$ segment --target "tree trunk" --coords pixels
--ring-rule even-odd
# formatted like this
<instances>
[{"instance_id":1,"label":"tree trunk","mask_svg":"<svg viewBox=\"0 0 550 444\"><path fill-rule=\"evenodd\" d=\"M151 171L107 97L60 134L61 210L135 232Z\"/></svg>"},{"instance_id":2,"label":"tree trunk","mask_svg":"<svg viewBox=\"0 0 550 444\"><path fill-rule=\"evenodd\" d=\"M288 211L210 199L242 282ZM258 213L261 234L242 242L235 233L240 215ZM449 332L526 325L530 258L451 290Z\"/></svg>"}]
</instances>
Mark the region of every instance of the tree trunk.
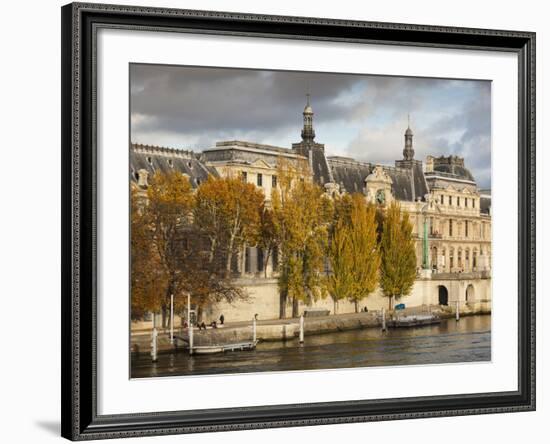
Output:
<instances>
[{"instance_id":1,"label":"tree trunk","mask_svg":"<svg viewBox=\"0 0 550 444\"><path fill-rule=\"evenodd\" d=\"M196 320L197 324L201 322L202 322L203 314L203 309L202 305L198 305L197 308Z\"/></svg>"},{"instance_id":2,"label":"tree trunk","mask_svg":"<svg viewBox=\"0 0 550 444\"><path fill-rule=\"evenodd\" d=\"M269 247L266 251L266 257L264 261L264 277L267 278L267 268L271 252L271 250Z\"/></svg>"},{"instance_id":3,"label":"tree trunk","mask_svg":"<svg viewBox=\"0 0 550 444\"><path fill-rule=\"evenodd\" d=\"M280 294L280 309L279 318L281 319L285 319L286 317L286 309L287 299L287 295L286 291L281 291Z\"/></svg>"},{"instance_id":4,"label":"tree trunk","mask_svg":"<svg viewBox=\"0 0 550 444\"><path fill-rule=\"evenodd\" d=\"M234 238L233 234L230 238L227 255L226 262L226 267L225 274L226 278L230 278L231 268L231 264L233 253L233 249L235 236Z\"/></svg>"},{"instance_id":5,"label":"tree trunk","mask_svg":"<svg viewBox=\"0 0 550 444\"><path fill-rule=\"evenodd\" d=\"M213 261L216 247L216 243L217 243L215 238L210 238L211 244L209 256L209 261L210 265Z\"/></svg>"},{"instance_id":6,"label":"tree trunk","mask_svg":"<svg viewBox=\"0 0 550 444\"><path fill-rule=\"evenodd\" d=\"M333 314L337 314L337 300L335 299L333 299Z\"/></svg>"},{"instance_id":7,"label":"tree trunk","mask_svg":"<svg viewBox=\"0 0 550 444\"><path fill-rule=\"evenodd\" d=\"M292 317L294 318L298 317L299 307L298 300L297 298L293 298L292 305Z\"/></svg>"},{"instance_id":8,"label":"tree trunk","mask_svg":"<svg viewBox=\"0 0 550 444\"><path fill-rule=\"evenodd\" d=\"M163 329L166 328L167 324L167 309L166 304L162 304L161 310L162 318L162 323L161 325Z\"/></svg>"},{"instance_id":9,"label":"tree trunk","mask_svg":"<svg viewBox=\"0 0 550 444\"><path fill-rule=\"evenodd\" d=\"M358 301L356 298L354 301L355 309L355 313L358 313Z\"/></svg>"},{"instance_id":10,"label":"tree trunk","mask_svg":"<svg viewBox=\"0 0 550 444\"><path fill-rule=\"evenodd\" d=\"M390 295L389 298L389 311L392 311L393 305L393 295Z\"/></svg>"}]
</instances>

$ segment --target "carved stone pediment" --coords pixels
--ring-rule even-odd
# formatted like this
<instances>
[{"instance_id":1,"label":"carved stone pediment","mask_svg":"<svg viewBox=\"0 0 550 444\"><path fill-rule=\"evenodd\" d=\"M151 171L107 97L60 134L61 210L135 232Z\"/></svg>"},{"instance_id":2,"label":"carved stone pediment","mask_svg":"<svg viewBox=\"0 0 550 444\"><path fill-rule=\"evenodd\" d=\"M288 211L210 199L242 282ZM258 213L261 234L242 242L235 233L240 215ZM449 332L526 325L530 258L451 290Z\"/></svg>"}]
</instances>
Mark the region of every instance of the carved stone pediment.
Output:
<instances>
[{"instance_id":1,"label":"carved stone pediment","mask_svg":"<svg viewBox=\"0 0 550 444\"><path fill-rule=\"evenodd\" d=\"M391 189L393 181L389 175L384 170L382 166L376 165L370 175L368 175L365 180L365 193L369 202L379 205L388 205L393 199Z\"/></svg>"},{"instance_id":2,"label":"carved stone pediment","mask_svg":"<svg viewBox=\"0 0 550 444\"><path fill-rule=\"evenodd\" d=\"M374 167L374 168L372 173L368 175L364 182L368 183L374 183L387 184L391 185L393 182L391 178L384 170L382 166L378 165Z\"/></svg>"}]
</instances>

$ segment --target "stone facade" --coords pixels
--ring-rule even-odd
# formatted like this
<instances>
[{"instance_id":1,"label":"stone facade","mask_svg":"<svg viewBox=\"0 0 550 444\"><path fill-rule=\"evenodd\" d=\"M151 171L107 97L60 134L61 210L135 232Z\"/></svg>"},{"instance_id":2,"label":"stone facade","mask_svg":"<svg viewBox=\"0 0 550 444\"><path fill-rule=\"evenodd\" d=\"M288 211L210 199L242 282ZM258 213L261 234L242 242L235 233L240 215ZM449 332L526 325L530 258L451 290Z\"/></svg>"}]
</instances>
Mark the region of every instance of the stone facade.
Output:
<instances>
[{"instance_id":1,"label":"stone facade","mask_svg":"<svg viewBox=\"0 0 550 444\"><path fill-rule=\"evenodd\" d=\"M464 164L464 159L455 156L437 157L428 156L425 163L414 158L413 133L410 127L405 130L403 159L396 160L394 166L374 164L340 156L326 156L324 145L314 141L313 111L308 99L303 115L302 140L288 148L241 141L223 141L200 153L132 144L130 160L130 177L132 186L146 188L148 175L158 169L165 171L176 169L189 177L195 188L211 174L218 176L238 176L262 189L269 202L273 188L278 187L277 164L282 159L291 163L300 162L309 166L309 179L321 185L330 197L342 193L363 193L367 201L383 206L397 200L411 219L417 248L418 279L410 295L404 296L401 301L408 306L460 304L474 310L490 311L491 299L491 198L489 190L479 190L473 176ZM246 246L238 257L235 264L236 284L241 285L250 293L252 302L231 305L222 303L205 309L206 319L216 319L222 312L228 320L246 320L258 314L261 319L277 318L279 314L279 298L277 286L277 252L267 258L255 246ZM360 304L360 308L367 306L369 310L387 307L387 300L378 289ZM355 305L342 300L337 307L338 313L355 312ZM313 306L334 310L332 299L316 301Z\"/></svg>"}]
</instances>

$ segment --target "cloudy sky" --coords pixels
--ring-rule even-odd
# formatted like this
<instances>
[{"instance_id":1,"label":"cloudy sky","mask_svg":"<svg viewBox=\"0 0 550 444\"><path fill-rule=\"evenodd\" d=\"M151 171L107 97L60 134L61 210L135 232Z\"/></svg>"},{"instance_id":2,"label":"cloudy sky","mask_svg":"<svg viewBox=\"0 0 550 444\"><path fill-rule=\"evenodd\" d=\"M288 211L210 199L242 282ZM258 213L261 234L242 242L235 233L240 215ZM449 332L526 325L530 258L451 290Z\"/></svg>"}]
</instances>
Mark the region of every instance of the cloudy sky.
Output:
<instances>
[{"instance_id":1,"label":"cloudy sky","mask_svg":"<svg viewBox=\"0 0 550 444\"><path fill-rule=\"evenodd\" d=\"M132 64L130 70L131 112L131 142L201 151L222 140L243 140L286 147L299 140L306 92L311 94L317 142L324 143L327 154L347 156L375 163L390 164L401 158L408 113L414 135L415 158L423 160L429 154L436 156L454 154L465 158L466 166L472 171L480 187L491 188L491 84L487 81L455 80L301 72L271 71Z\"/></svg>"}]
</instances>

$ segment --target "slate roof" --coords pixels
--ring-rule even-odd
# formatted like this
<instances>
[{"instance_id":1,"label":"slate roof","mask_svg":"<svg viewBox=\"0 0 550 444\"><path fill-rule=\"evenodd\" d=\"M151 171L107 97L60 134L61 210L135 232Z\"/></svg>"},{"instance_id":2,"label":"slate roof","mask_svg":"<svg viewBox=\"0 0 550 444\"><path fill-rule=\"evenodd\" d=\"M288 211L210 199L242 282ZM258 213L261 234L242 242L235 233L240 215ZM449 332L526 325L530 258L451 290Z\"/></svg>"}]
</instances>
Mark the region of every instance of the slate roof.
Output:
<instances>
[{"instance_id":1,"label":"slate roof","mask_svg":"<svg viewBox=\"0 0 550 444\"><path fill-rule=\"evenodd\" d=\"M365 185L365 178L372 172L374 165L364 162L359 162L349 158L334 156L328 157L328 163L330 167L334 182L338 184L345 189L348 193L363 192Z\"/></svg>"},{"instance_id":2,"label":"slate roof","mask_svg":"<svg viewBox=\"0 0 550 444\"><path fill-rule=\"evenodd\" d=\"M481 197L480 200L480 212L484 214L490 214L491 200L491 198L489 197Z\"/></svg>"},{"instance_id":3,"label":"slate roof","mask_svg":"<svg viewBox=\"0 0 550 444\"><path fill-rule=\"evenodd\" d=\"M188 175L192 186L196 187L201 183L207 179L208 175L218 176L217 172L213 167L209 167L199 160L197 154L191 151L187 151L168 148L136 144L132 144L130 152L130 180L137 183L139 170L143 169L147 170L150 176L156 171L160 171L164 173L168 173L175 170Z\"/></svg>"},{"instance_id":4,"label":"slate roof","mask_svg":"<svg viewBox=\"0 0 550 444\"><path fill-rule=\"evenodd\" d=\"M310 151L310 162L315 182L323 185L328 182L333 182L333 176L328 162L323 150L315 148Z\"/></svg>"},{"instance_id":5,"label":"slate roof","mask_svg":"<svg viewBox=\"0 0 550 444\"><path fill-rule=\"evenodd\" d=\"M486 189L482 190L479 190L480 196L480 212L483 214L490 214L491 203L492 201L491 190L487 190Z\"/></svg>"},{"instance_id":6,"label":"slate roof","mask_svg":"<svg viewBox=\"0 0 550 444\"><path fill-rule=\"evenodd\" d=\"M387 166L382 166L384 171L392 180L392 192L397 200L408 201L415 201L420 197L423 201L425 195L428 194L428 187L423 175L422 164L419 162L408 168L403 168ZM365 180L368 175L372 173L375 165L371 163L356 161L354 159L342 157L334 156L328 158L334 180L349 193L363 192L365 185Z\"/></svg>"}]
</instances>

